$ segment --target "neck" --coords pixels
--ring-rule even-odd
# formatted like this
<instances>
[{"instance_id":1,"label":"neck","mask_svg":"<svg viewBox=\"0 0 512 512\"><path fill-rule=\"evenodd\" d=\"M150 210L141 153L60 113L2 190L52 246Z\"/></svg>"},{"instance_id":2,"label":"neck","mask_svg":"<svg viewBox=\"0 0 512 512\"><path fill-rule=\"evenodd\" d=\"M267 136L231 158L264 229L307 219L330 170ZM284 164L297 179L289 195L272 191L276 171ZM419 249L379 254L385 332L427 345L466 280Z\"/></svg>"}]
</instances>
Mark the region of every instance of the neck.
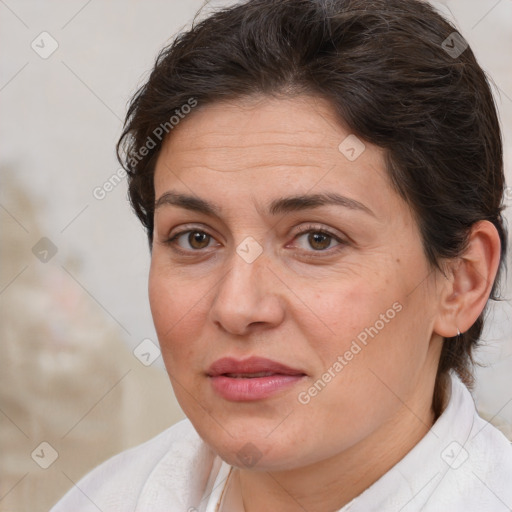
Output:
<instances>
[{"instance_id":1,"label":"neck","mask_svg":"<svg viewBox=\"0 0 512 512\"><path fill-rule=\"evenodd\" d=\"M427 433L433 424L435 417L432 407L432 394L427 398L423 396L404 404L392 419L369 436L350 448L329 458L308 466L279 472L263 471L259 472L236 468L233 469L232 483L227 491L227 502L242 504L246 512L257 512L263 510L279 510L283 512L302 512L306 510L336 511L348 503L375 482L405 456ZM243 507L233 507L233 510L239 510Z\"/></svg>"}]
</instances>

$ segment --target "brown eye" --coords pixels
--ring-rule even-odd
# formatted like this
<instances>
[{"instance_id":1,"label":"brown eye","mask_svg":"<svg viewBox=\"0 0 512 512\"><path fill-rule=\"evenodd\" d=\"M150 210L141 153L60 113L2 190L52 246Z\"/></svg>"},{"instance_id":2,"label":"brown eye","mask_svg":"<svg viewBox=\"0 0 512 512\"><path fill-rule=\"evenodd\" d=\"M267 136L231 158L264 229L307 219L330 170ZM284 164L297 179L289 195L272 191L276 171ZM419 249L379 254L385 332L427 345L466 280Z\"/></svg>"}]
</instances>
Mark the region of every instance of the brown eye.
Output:
<instances>
[{"instance_id":1,"label":"brown eye","mask_svg":"<svg viewBox=\"0 0 512 512\"><path fill-rule=\"evenodd\" d=\"M328 248L330 244L332 238L333 237L325 233L319 232L311 232L308 236L308 242L313 249L319 250L323 250Z\"/></svg>"},{"instance_id":2,"label":"brown eye","mask_svg":"<svg viewBox=\"0 0 512 512\"><path fill-rule=\"evenodd\" d=\"M201 230L190 230L190 229L178 233L165 242L172 246L177 246L181 250L191 252L199 251L210 246L210 243L213 239L213 237L207 233Z\"/></svg>"},{"instance_id":3,"label":"brown eye","mask_svg":"<svg viewBox=\"0 0 512 512\"><path fill-rule=\"evenodd\" d=\"M331 255L338 251L343 250L348 244L348 242L340 237L320 227L312 225L307 225L301 229L295 238L295 246L301 249L302 254L312 256Z\"/></svg>"},{"instance_id":4,"label":"brown eye","mask_svg":"<svg viewBox=\"0 0 512 512\"><path fill-rule=\"evenodd\" d=\"M190 231L187 240L191 247L195 249L201 249L206 248L209 244L211 236L206 233L199 231Z\"/></svg>"}]
</instances>

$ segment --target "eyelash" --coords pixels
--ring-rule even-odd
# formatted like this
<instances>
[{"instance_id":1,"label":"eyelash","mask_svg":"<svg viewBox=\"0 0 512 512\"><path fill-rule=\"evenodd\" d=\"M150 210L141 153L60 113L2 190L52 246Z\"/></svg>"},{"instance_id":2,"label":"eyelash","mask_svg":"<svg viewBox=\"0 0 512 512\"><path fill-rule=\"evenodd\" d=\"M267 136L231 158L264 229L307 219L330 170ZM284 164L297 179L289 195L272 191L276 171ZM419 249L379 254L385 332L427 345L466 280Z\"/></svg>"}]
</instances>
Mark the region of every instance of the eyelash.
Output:
<instances>
[{"instance_id":1,"label":"eyelash","mask_svg":"<svg viewBox=\"0 0 512 512\"><path fill-rule=\"evenodd\" d=\"M311 233L317 233L328 236L338 242L338 245L332 248L321 250L310 250L312 251L298 250L307 256L313 257L317 257L316 254L321 253L331 255L343 249L348 243L348 241L341 238L327 230L314 225L308 225L299 229L295 235L294 240L300 236ZM172 246L173 250L184 255L192 255L192 253L199 253L203 251L202 249L193 250L185 250L179 247L176 242L179 237L195 232L205 234L211 238L215 238L203 229L190 228L181 231L164 241L165 244Z\"/></svg>"},{"instance_id":2,"label":"eyelash","mask_svg":"<svg viewBox=\"0 0 512 512\"><path fill-rule=\"evenodd\" d=\"M311 233L317 233L325 235L339 243L337 246L328 249L322 250L317 250L305 251L308 253L312 253L307 256L312 256L317 253L331 255L343 249L347 244L348 246L348 241L343 239L326 229L320 228L317 226L311 224L300 228L295 235L294 240L300 236Z\"/></svg>"}]
</instances>

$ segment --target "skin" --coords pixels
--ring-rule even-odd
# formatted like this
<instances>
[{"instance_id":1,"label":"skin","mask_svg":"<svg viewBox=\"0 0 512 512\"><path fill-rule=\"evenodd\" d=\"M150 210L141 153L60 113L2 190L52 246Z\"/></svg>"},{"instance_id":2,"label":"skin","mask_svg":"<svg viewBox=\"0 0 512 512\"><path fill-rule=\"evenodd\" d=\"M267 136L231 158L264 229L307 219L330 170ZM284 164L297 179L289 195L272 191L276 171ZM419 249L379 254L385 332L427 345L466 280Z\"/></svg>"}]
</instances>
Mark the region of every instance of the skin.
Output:
<instances>
[{"instance_id":1,"label":"skin","mask_svg":"<svg viewBox=\"0 0 512 512\"><path fill-rule=\"evenodd\" d=\"M192 195L219 205L219 217L164 203L156 208L149 292L151 308L165 363L179 403L206 444L235 468L228 491L228 509L242 500L246 511L276 510L287 511L308 510L329 511L339 509L390 469L423 438L433 424L432 399L442 339L469 328L485 305L499 261L499 238L491 223L481 222L474 228L466 259L446 263L444 274L429 266L424 254L420 234L410 209L391 187L385 167L383 150L364 141L365 149L355 161L349 161L337 147L351 132L333 117L331 106L321 99L304 96L284 99L258 97L200 106L176 126L162 148L155 170L155 196L157 200L170 191ZM241 359L254 355L273 359L306 373L301 382L267 399L251 402L229 402L215 392L206 373L212 363L225 355ZM297 401L300 393L308 390L367 327L372 326L397 302L402 308L306 405ZM333 205L272 215L267 212L270 201L289 195L334 192L362 203L373 212ZM260 244L263 253L249 264L235 250L250 235ZM256 447L259 458L254 466L246 467L236 455L249 443ZM318 241L296 230L312 225L314 233L329 231L335 236ZM198 241L187 233L169 243L168 239L187 229L208 234Z\"/></svg>"}]
</instances>

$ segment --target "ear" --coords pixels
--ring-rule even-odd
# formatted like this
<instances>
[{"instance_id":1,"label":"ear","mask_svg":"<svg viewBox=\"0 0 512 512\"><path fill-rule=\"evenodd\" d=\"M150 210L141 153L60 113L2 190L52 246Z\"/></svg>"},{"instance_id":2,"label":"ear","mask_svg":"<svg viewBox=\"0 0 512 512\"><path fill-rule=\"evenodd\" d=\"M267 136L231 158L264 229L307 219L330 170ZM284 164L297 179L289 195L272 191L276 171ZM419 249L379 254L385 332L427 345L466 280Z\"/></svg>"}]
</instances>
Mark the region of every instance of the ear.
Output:
<instances>
[{"instance_id":1,"label":"ear","mask_svg":"<svg viewBox=\"0 0 512 512\"><path fill-rule=\"evenodd\" d=\"M434 332L444 337L452 337L457 335L457 328L463 333L469 329L477 319L483 310L488 300L499 266L501 246L498 231L492 223L484 220L476 223L472 226L466 251L457 259L449 263L449 275L445 280L440 294L438 314L434 326Z\"/></svg>"}]
</instances>

